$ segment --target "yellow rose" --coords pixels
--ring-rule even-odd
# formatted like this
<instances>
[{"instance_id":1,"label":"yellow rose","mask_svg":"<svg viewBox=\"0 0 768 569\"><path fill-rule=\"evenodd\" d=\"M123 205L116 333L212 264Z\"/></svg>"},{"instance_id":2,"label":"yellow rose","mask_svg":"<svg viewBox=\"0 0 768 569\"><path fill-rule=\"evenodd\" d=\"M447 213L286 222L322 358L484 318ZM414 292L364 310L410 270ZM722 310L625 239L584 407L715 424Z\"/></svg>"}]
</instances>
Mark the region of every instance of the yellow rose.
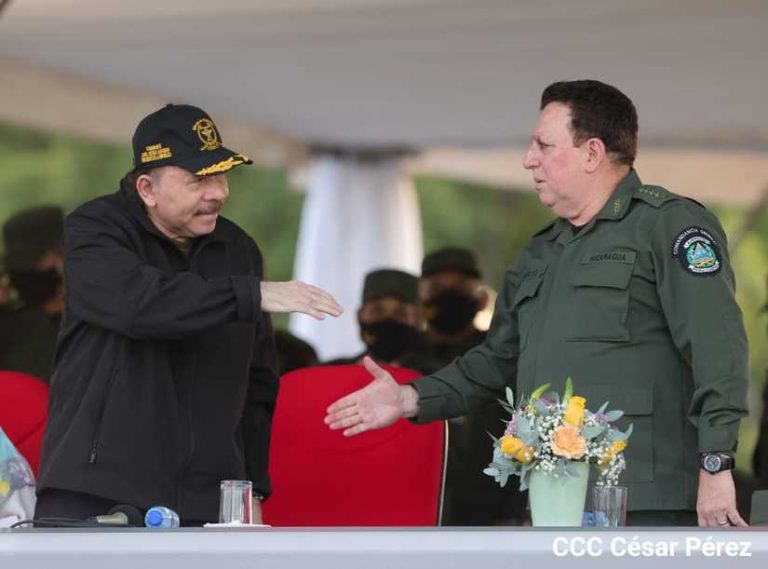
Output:
<instances>
[{"instance_id":1,"label":"yellow rose","mask_svg":"<svg viewBox=\"0 0 768 569\"><path fill-rule=\"evenodd\" d=\"M580 436L578 429L573 426L566 425L555 428L552 444L552 450L554 454L570 459L580 459L586 453L586 442L584 438Z\"/></svg>"},{"instance_id":2,"label":"yellow rose","mask_svg":"<svg viewBox=\"0 0 768 569\"><path fill-rule=\"evenodd\" d=\"M622 452L627 446L627 442L624 440L617 440L613 442L611 450L616 455Z\"/></svg>"},{"instance_id":3,"label":"yellow rose","mask_svg":"<svg viewBox=\"0 0 768 569\"><path fill-rule=\"evenodd\" d=\"M601 457L598 462L598 466L608 466L613 459L626 448L627 444L626 440L617 440L612 443L610 447L604 451Z\"/></svg>"},{"instance_id":4,"label":"yellow rose","mask_svg":"<svg viewBox=\"0 0 768 569\"><path fill-rule=\"evenodd\" d=\"M515 455L515 459L524 464L528 464L533 460L534 456L534 450L527 446L525 448L518 451Z\"/></svg>"},{"instance_id":5,"label":"yellow rose","mask_svg":"<svg viewBox=\"0 0 768 569\"><path fill-rule=\"evenodd\" d=\"M513 456L521 447L525 446L523 441L520 439L511 435L504 435L500 440L500 446L501 450L505 455L509 456Z\"/></svg>"},{"instance_id":6,"label":"yellow rose","mask_svg":"<svg viewBox=\"0 0 768 569\"><path fill-rule=\"evenodd\" d=\"M569 400L567 408L564 415L564 422L569 425L576 426L582 426L586 403L586 398L579 396L572 396Z\"/></svg>"},{"instance_id":7,"label":"yellow rose","mask_svg":"<svg viewBox=\"0 0 768 569\"><path fill-rule=\"evenodd\" d=\"M533 458L533 451L520 439L511 435L505 435L500 440L500 447L502 452L507 456L525 464L528 464Z\"/></svg>"}]
</instances>

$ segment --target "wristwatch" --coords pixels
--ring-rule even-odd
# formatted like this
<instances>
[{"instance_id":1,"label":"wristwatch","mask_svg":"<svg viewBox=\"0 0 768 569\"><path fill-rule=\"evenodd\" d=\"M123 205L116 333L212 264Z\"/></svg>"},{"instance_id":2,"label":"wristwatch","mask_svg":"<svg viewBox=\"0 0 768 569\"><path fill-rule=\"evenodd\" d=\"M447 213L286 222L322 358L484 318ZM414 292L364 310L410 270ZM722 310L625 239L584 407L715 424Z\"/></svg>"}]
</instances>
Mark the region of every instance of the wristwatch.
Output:
<instances>
[{"instance_id":1,"label":"wristwatch","mask_svg":"<svg viewBox=\"0 0 768 569\"><path fill-rule=\"evenodd\" d=\"M727 470L731 470L735 468L735 460L731 455L718 452L705 452L700 454L700 462L701 468L710 474L715 474Z\"/></svg>"}]
</instances>

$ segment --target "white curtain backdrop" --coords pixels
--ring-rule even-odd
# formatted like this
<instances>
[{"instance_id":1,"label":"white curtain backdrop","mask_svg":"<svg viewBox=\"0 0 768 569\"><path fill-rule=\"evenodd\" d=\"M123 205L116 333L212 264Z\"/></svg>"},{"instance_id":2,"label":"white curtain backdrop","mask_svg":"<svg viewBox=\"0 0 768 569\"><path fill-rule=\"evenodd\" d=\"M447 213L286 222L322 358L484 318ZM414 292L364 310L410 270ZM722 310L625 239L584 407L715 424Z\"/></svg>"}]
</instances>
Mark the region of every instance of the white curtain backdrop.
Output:
<instances>
[{"instance_id":1,"label":"white curtain backdrop","mask_svg":"<svg viewBox=\"0 0 768 569\"><path fill-rule=\"evenodd\" d=\"M421 224L417 195L411 179L404 174L400 158L381 159L374 162L320 155L311 165L307 194L302 216L293 278L318 286L332 294L346 311L337 319L328 316L324 321L317 321L306 315L297 314L291 315L290 332L313 344L321 360L354 355L364 349L359 337L356 314L360 304L364 274L376 268L398 268L418 275L423 251Z\"/></svg>"}]
</instances>

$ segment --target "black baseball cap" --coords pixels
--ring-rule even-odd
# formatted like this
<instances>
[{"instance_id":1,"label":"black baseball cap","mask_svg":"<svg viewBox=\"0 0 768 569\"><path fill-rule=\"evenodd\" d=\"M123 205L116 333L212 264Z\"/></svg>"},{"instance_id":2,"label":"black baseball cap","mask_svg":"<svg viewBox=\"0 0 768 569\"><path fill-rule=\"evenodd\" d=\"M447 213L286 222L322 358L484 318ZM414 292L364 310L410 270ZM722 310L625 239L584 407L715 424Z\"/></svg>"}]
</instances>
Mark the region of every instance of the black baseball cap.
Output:
<instances>
[{"instance_id":1,"label":"black baseball cap","mask_svg":"<svg viewBox=\"0 0 768 569\"><path fill-rule=\"evenodd\" d=\"M380 269L368 273L365 278L363 290L362 302L364 303L381 297L390 296L398 297L407 303L414 304L418 304L419 300L418 291L418 281L417 277L409 273L395 269Z\"/></svg>"},{"instance_id":2,"label":"black baseball cap","mask_svg":"<svg viewBox=\"0 0 768 569\"><path fill-rule=\"evenodd\" d=\"M239 165L253 163L250 159L223 146L221 136L214 122L206 112L196 106L169 104L145 117L138 125L132 139L134 158L134 171L141 171L171 165L180 167L198 176L205 176L224 173Z\"/></svg>"},{"instance_id":3,"label":"black baseball cap","mask_svg":"<svg viewBox=\"0 0 768 569\"><path fill-rule=\"evenodd\" d=\"M448 271L454 271L460 273L479 279L481 275L475 256L470 250L458 247L447 247L432 252L423 258L422 265L422 277L428 277L435 274Z\"/></svg>"}]
</instances>

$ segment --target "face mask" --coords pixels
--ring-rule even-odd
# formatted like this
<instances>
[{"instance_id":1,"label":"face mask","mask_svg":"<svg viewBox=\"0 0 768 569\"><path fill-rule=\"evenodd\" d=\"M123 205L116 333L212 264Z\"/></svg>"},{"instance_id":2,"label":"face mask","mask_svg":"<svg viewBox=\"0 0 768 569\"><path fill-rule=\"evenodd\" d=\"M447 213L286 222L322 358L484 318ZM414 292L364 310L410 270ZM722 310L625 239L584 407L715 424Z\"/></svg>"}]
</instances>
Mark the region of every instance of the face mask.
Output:
<instances>
[{"instance_id":1,"label":"face mask","mask_svg":"<svg viewBox=\"0 0 768 569\"><path fill-rule=\"evenodd\" d=\"M58 271L52 268L44 271L34 270L9 271L10 278L13 286L18 292L20 298L25 305L30 306L39 306L55 296L62 282L62 278Z\"/></svg>"},{"instance_id":2,"label":"face mask","mask_svg":"<svg viewBox=\"0 0 768 569\"><path fill-rule=\"evenodd\" d=\"M417 329L413 327L392 319L386 319L370 324L360 323L362 338L367 347L369 352L375 359L386 362L390 362L395 360L417 343L419 333Z\"/></svg>"},{"instance_id":3,"label":"face mask","mask_svg":"<svg viewBox=\"0 0 768 569\"><path fill-rule=\"evenodd\" d=\"M447 334L454 334L463 330L470 326L479 309L478 300L460 291L448 289L442 292L425 304L425 311L430 327L439 332Z\"/></svg>"}]
</instances>

